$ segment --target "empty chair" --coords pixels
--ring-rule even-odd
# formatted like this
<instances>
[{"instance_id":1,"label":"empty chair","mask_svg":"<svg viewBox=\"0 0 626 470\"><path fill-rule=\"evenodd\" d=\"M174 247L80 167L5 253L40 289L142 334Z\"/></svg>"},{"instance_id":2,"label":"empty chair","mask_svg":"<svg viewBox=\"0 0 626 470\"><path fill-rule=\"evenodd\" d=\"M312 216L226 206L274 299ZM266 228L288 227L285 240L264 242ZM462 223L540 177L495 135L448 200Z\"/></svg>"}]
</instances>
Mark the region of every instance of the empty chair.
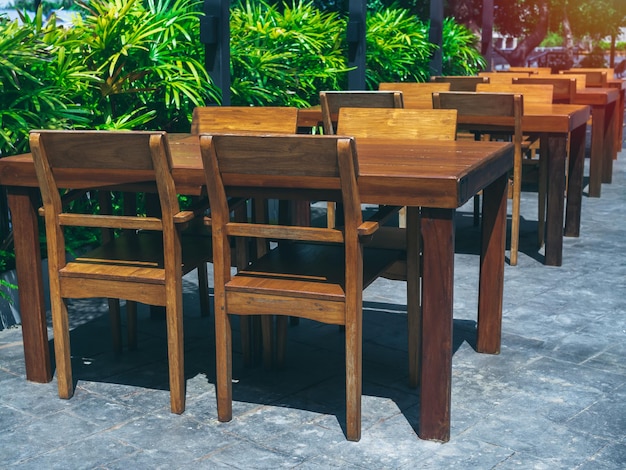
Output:
<instances>
[{"instance_id":1,"label":"empty chair","mask_svg":"<svg viewBox=\"0 0 626 470\"><path fill-rule=\"evenodd\" d=\"M498 83L503 84L511 84L513 78L525 78L533 75L528 72L514 72L508 71L506 72L480 72L479 75L480 76L489 78L489 84L494 84Z\"/></svg>"},{"instance_id":2,"label":"empty chair","mask_svg":"<svg viewBox=\"0 0 626 470\"><path fill-rule=\"evenodd\" d=\"M522 159L522 164L538 164L539 168L538 175L538 245L541 247L544 241L544 228L546 209L547 177L547 160L544 155L546 151L541 152L541 140L539 135L525 135L521 146L527 158ZM553 86L544 84L531 85L525 84L488 84L479 84L477 87L477 92L522 93L525 105L534 104L551 104L553 100ZM534 158L537 153L539 149L538 158Z\"/></svg>"},{"instance_id":3,"label":"empty chair","mask_svg":"<svg viewBox=\"0 0 626 470\"><path fill-rule=\"evenodd\" d=\"M457 110L429 109L387 109L343 108L339 111L338 134L355 136L356 140L381 138L405 140L412 139L437 141L442 140L454 140L456 135ZM419 299L420 283L417 277L410 278L408 273L420 270L407 264L415 261L415 256L406 254L384 272L381 276L395 280L407 281L407 298L416 297L407 302L408 337L410 340L408 345L409 357L409 384L413 387L418 386L420 356L419 351L420 344L411 340L420 337L421 316ZM381 228L369 246L402 248L404 251L408 245L406 241L407 236L418 237L418 234L410 234L403 228L386 226ZM418 208L410 208L409 217L417 217ZM414 227L415 224L401 223L400 227ZM416 225L419 227L419 218Z\"/></svg>"},{"instance_id":4,"label":"empty chair","mask_svg":"<svg viewBox=\"0 0 626 470\"><path fill-rule=\"evenodd\" d=\"M387 108L404 108L402 92L398 91L323 91L319 94L323 121L324 133L328 135L336 134L337 117L340 107L346 107Z\"/></svg>"},{"instance_id":5,"label":"empty chair","mask_svg":"<svg viewBox=\"0 0 626 470\"><path fill-rule=\"evenodd\" d=\"M573 75L579 78L584 76L584 82L586 87L601 87L606 88L608 85L608 75L606 70L601 70L585 69L573 68L575 69L563 70L558 72L563 75Z\"/></svg>"},{"instance_id":6,"label":"empty chair","mask_svg":"<svg viewBox=\"0 0 626 470\"><path fill-rule=\"evenodd\" d=\"M431 76L431 82L443 82L450 83L451 86L450 91L475 91L477 83L489 83L489 77L473 76Z\"/></svg>"},{"instance_id":7,"label":"empty chair","mask_svg":"<svg viewBox=\"0 0 626 470\"><path fill-rule=\"evenodd\" d=\"M512 66L508 68L510 72L529 72L532 74L550 74L553 72L552 71L551 67L520 67Z\"/></svg>"},{"instance_id":8,"label":"empty chair","mask_svg":"<svg viewBox=\"0 0 626 470\"><path fill-rule=\"evenodd\" d=\"M340 107L388 108L401 108L404 106L402 93L399 91L322 91L319 96L322 114L324 133L328 135L336 134L337 118ZM336 204L329 201L327 211L327 223L331 228L335 225L336 214L335 210Z\"/></svg>"},{"instance_id":9,"label":"empty chair","mask_svg":"<svg viewBox=\"0 0 626 470\"><path fill-rule=\"evenodd\" d=\"M450 83L446 82L398 82L394 83L379 83L379 91L401 91L405 108L426 109L432 109L432 93L450 91Z\"/></svg>"},{"instance_id":10,"label":"empty chair","mask_svg":"<svg viewBox=\"0 0 626 470\"><path fill-rule=\"evenodd\" d=\"M30 135L30 145L42 196L47 238L51 305L59 396L70 399L74 390L71 361L67 298L118 298L165 307L167 330L167 348L172 413L183 413L185 406L185 391L183 346L182 275L211 259L211 240L205 237L181 237L181 231L196 215L190 211L180 211L171 170L172 165L166 133L161 132L58 131L33 131ZM103 186L98 173L104 170L118 172L121 180L128 184L155 181L160 205L160 216L79 214L65 212L55 176L56 172L73 172L79 176L80 188ZM123 230L120 235L71 261L67 259L63 231L65 227L91 227Z\"/></svg>"},{"instance_id":11,"label":"empty chair","mask_svg":"<svg viewBox=\"0 0 626 470\"><path fill-rule=\"evenodd\" d=\"M513 78L513 84L544 85L552 85L553 89L553 103L563 103L568 104L572 103L575 98L577 86L577 82L576 78L570 78L566 76L545 76L539 75L526 78Z\"/></svg>"},{"instance_id":12,"label":"empty chair","mask_svg":"<svg viewBox=\"0 0 626 470\"><path fill-rule=\"evenodd\" d=\"M196 107L193 111L191 129L191 134L199 134L205 132L220 132L233 131L237 132L296 133L297 129L297 108L291 107L277 107L269 106L265 107L239 106L212 106L208 107Z\"/></svg>"},{"instance_id":13,"label":"empty chair","mask_svg":"<svg viewBox=\"0 0 626 470\"><path fill-rule=\"evenodd\" d=\"M522 156L522 130L523 98L521 94L461 92L449 92L445 93L434 93L433 98L434 109L456 109L458 113L458 128L464 127L468 130L486 133L497 132L504 132L509 134L515 147L513 175L513 195L511 232L510 265L516 265L518 257L520 212Z\"/></svg>"},{"instance_id":14,"label":"empty chair","mask_svg":"<svg viewBox=\"0 0 626 470\"><path fill-rule=\"evenodd\" d=\"M297 130L298 109L294 107L252 106L211 106L209 107L196 107L193 111L191 129L192 134L233 132L242 133L268 133L295 134ZM242 319L240 326L244 363L251 366L254 361L254 353L258 348L257 334L252 322ZM264 333L263 337L264 345L263 352L265 365L271 363L271 346L272 338L271 317L265 316L262 319ZM252 200L254 215L257 220L269 220L268 203L260 197ZM241 268L247 264L249 260L247 245L242 239L237 242L237 252L234 258L237 266ZM255 253L259 256L263 255L269 247L267 241L257 238L255 246ZM241 219L246 218L246 207L242 205L237 210L237 216ZM277 320L280 329L285 327L285 317Z\"/></svg>"},{"instance_id":15,"label":"empty chair","mask_svg":"<svg viewBox=\"0 0 626 470\"><path fill-rule=\"evenodd\" d=\"M232 335L229 316L267 314L290 315L345 327L346 395L346 433L349 440L359 440L361 429L362 350L362 290L374 280L399 254L388 250L369 250L364 254L363 243L378 230L378 222L363 222L357 180L357 156L355 141L349 137L299 135L293 136L201 135L200 142L212 214L211 220L214 246L216 355L218 419L227 422L232 418ZM293 198L316 199L340 198L344 204L345 220L343 229L231 222L227 202L230 191L238 190L289 193ZM244 269L232 274L230 267L230 237L258 237L280 241L276 247Z\"/></svg>"}]
</instances>

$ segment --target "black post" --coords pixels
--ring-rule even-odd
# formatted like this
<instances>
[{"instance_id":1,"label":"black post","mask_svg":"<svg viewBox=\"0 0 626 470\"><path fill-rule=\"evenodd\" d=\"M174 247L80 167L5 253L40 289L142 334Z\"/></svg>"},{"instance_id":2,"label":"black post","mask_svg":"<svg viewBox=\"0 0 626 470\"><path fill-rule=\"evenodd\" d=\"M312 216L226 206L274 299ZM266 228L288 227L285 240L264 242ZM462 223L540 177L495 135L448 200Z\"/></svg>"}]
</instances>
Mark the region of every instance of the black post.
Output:
<instances>
[{"instance_id":1,"label":"black post","mask_svg":"<svg viewBox=\"0 0 626 470\"><path fill-rule=\"evenodd\" d=\"M205 67L214 83L222 92L222 105L226 106L230 105L230 86L231 82L230 73L230 53L229 0L204 0L204 12L205 16L201 18L200 27L200 39L201 43L205 44Z\"/></svg>"},{"instance_id":2,"label":"black post","mask_svg":"<svg viewBox=\"0 0 626 470\"><path fill-rule=\"evenodd\" d=\"M440 0L430 0L430 20L429 41L437 46L438 46L431 59L430 64L430 72L431 76L442 75L442 59L443 25L443 2Z\"/></svg>"},{"instance_id":3,"label":"black post","mask_svg":"<svg viewBox=\"0 0 626 470\"><path fill-rule=\"evenodd\" d=\"M486 62L486 71L492 71L492 66L493 46L492 42L493 32L493 18L494 0L483 0L482 24L481 41L481 54L484 58Z\"/></svg>"},{"instance_id":4,"label":"black post","mask_svg":"<svg viewBox=\"0 0 626 470\"><path fill-rule=\"evenodd\" d=\"M366 86L365 74L366 66L366 0L349 0L349 13L347 29L348 57L348 66L356 68L348 72L348 90L365 90Z\"/></svg>"}]
</instances>

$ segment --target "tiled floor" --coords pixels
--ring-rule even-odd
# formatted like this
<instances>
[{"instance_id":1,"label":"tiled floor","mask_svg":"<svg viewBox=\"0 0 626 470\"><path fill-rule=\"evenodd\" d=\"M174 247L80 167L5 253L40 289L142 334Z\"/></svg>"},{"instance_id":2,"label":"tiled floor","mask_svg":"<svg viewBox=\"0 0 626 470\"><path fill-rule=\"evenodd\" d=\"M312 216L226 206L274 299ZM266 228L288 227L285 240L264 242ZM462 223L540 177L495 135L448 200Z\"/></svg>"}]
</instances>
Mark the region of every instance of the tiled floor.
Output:
<instances>
[{"instance_id":1,"label":"tiled floor","mask_svg":"<svg viewBox=\"0 0 626 470\"><path fill-rule=\"evenodd\" d=\"M140 350L113 357L104 302L73 302L72 344L77 391L71 400L58 400L55 382L38 384L25 381L20 328L0 331L0 468L50 469L205 468L327 468L582 469L626 469L626 152L622 152L615 166L612 185L603 185L601 199L583 198L581 238L565 238L563 267L545 267L535 246L536 193L523 193L521 255L517 267L506 266L502 351L497 357L474 352L478 263L476 230L471 223L471 205L459 212L457 238L451 441L444 444L419 440L416 434L419 413L418 392L407 387L404 283L378 280L365 294L363 431L360 443L347 442L344 437L343 342L339 329L303 321L289 330L287 369L278 371L242 367L239 354L234 359L234 420L228 424L216 422L212 318L200 318L194 278L185 278L187 407L183 416L169 414L164 323L142 312Z\"/></svg>"}]
</instances>

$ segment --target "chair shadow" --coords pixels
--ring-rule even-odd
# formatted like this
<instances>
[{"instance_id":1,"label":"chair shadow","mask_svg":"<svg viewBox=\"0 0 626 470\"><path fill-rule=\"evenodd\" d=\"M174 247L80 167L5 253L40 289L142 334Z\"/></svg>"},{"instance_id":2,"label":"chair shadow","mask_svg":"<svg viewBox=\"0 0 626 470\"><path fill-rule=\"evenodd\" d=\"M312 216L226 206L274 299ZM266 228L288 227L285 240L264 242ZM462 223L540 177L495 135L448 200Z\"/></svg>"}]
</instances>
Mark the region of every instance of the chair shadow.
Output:
<instances>
[{"instance_id":1,"label":"chair shadow","mask_svg":"<svg viewBox=\"0 0 626 470\"><path fill-rule=\"evenodd\" d=\"M262 367L244 367L239 338L238 322L233 320L233 400L260 406L283 407L313 413L319 419L336 419L345 435L345 403L344 334L336 327L302 319L299 323L288 328L287 363L285 368L268 370ZM115 401L117 385L128 394L138 393L136 388L151 390L168 390L167 347L164 318L152 318L148 308L139 307L139 348L135 351L124 351L118 355L113 354L108 315L104 304L91 308L84 321L71 331L73 373L75 384L90 382L87 388ZM363 330L363 395L382 399L395 405L417 434L419 419L419 389L411 389L408 384L408 367L405 305L380 302L364 302ZM214 401L215 363L213 316L201 318L198 309L189 309L191 313L185 312L185 376L187 381L200 376L204 389L213 391L206 398ZM476 349L476 322L456 319L453 325L453 355L465 342ZM197 302L197 296L186 294L185 304ZM70 311L75 313L78 308L86 309L85 303L71 305ZM191 391L187 391L188 404L192 401L197 382ZM246 419L244 415L235 415L233 419ZM364 424L372 424L364 417Z\"/></svg>"}]
</instances>

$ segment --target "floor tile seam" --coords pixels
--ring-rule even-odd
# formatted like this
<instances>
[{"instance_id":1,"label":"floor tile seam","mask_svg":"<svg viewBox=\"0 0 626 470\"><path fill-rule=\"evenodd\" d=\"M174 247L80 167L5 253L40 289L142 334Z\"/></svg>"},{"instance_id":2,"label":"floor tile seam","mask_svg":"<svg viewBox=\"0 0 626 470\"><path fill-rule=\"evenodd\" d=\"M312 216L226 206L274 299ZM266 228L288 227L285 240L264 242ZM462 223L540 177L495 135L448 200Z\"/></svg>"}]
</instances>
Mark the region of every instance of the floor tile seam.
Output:
<instances>
[{"instance_id":1,"label":"floor tile seam","mask_svg":"<svg viewBox=\"0 0 626 470\"><path fill-rule=\"evenodd\" d=\"M212 451L215 455L229 448L241 443L247 443L255 446L262 449L281 456L287 458L292 456L292 454L287 454L280 450L263 444L259 441L254 440L244 435L239 434L230 430L225 430L221 432L239 441L231 444L229 444L224 446L218 450ZM275 435L273 440L279 439L281 435ZM282 434L286 434L289 430L288 429ZM307 424L310 422L306 422L302 424ZM258 436L262 439L264 436Z\"/></svg>"}]
</instances>

